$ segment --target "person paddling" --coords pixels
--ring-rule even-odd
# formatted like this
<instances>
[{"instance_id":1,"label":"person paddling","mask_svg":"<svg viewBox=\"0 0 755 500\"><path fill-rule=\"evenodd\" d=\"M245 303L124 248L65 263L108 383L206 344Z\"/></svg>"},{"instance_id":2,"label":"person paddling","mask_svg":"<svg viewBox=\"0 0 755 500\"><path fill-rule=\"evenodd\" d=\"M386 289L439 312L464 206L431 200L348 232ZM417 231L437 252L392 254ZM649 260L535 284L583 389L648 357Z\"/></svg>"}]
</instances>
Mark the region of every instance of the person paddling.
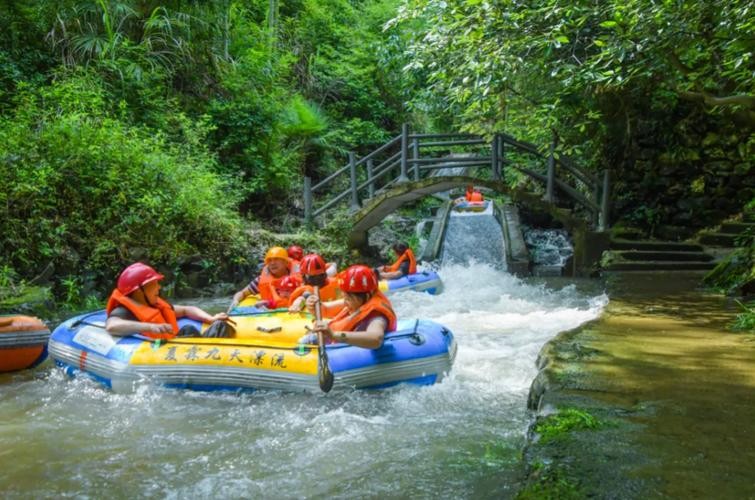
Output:
<instances>
[{"instance_id":1,"label":"person paddling","mask_svg":"<svg viewBox=\"0 0 755 500\"><path fill-rule=\"evenodd\" d=\"M327 273L328 265L320 255L312 253L304 257L301 262L301 271L304 284L300 286L291 294L289 312L300 312L304 306L305 298L305 294L310 294L314 292L314 286L319 287L319 292L320 296L323 301L330 301L335 300L340 297L340 292L337 279L328 277Z\"/></svg>"},{"instance_id":2,"label":"person paddling","mask_svg":"<svg viewBox=\"0 0 755 500\"><path fill-rule=\"evenodd\" d=\"M210 323L218 320L225 321L229 319L226 313L211 315L196 306L171 305L159 296L160 281L165 277L149 266L139 261L125 268L118 277L116 288L112 291L106 307L107 317L105 328L108 333L117 336L125 336L138 333L153 339L168 339L178 336L200 336L199 331L193 327L185 327L179 332L177 318L186 317L206 323Z\"/></svg>"},{"instance_id":3,"label":"person paddling","mask_svg":"<svg viewBox=\"0 0 755 500\"><path fill-rule=\"evenodd\" d=\"M379 279L384 279L388 280L401 278L409 274L413 274L417 272L417 268L416 259L410 247L405 243L400 242L395 244L392 248L398 258L391 266L381 266L375 269Z\"/></svg>"},{"instance_id":4,"label":"person paddling","mask_svg":"<svg viewBox=\"0 0 755 500\"><path fill-rule=\"evenodd\" d=\"M397 327L396 315L389 300L378 289L378 284L375 274L368 266L356 265L348 268L339 276L339 286L344 295L344 299L322 303L322 315L330 320L314 322L314 332L323 334L326 341L343 343L376 350L382 346L385 333L395 331ZM307 296L306 305L309 312L314 313L318 298L315 294ZM309 339L307 343L315 343L317 340Z\"/></svg>"}]
</instances>

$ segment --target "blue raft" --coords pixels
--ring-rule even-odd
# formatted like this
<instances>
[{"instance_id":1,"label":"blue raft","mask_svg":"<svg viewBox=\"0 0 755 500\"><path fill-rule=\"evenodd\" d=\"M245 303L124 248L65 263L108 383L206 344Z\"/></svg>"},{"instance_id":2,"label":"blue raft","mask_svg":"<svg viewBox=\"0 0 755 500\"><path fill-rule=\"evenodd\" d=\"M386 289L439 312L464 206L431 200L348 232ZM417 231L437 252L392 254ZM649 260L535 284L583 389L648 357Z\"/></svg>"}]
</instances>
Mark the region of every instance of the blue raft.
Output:
<instances>
[{"instance_id":1,"label":"blue raft","mask_svg":"<svg viewBox=\"0 0 755 500\"><path fill-rule=\"evenodd\" d=\"M401 278L390 280L381 280L378 285L381 292L389 294L395 292L406 290L423 291L433 295L441 293L443 286L440 276L434 271L424 271L408 275Z\"/></svg>"},{"instance_id":2,"label":"blue raft","mask_svg":"<svg viewBox=\"0 0 755 500\"><path fill-rule=\"evenodd\" d=\"M319 391L317 368L318 351L316 346L298 344L293 339L304 332L302 325L311 321L311 317L304 314L291 315L280 312L234 316L238 325L236 338L223 339L207 338L179 338L157 343L139 336L113 337L104 330L105 312L99 311L69 319L54 330L49 341L49 354L70 377L84 373L117 392L130 392L142 380L172 387L200 390L244 390L267 389L293 391ZM330 367L335 377L334 388L379 389L403 383L429 385L439 382L451 370L457 347L452 332L438 323L427 320L399 320L397 331L387 334L381 348L373 350L342 344L326 345ZM180 319L179 326L191 324L201 329L201 324L192 320Z\"/></svg>"}]
</instances>

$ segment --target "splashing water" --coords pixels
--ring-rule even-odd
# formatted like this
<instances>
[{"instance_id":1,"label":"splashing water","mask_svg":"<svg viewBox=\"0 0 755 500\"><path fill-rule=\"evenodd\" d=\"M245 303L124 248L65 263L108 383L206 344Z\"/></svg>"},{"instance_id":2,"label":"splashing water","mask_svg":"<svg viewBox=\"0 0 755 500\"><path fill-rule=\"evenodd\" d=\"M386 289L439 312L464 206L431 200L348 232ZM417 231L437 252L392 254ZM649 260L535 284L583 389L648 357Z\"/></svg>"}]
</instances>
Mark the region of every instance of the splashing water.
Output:
<instances>
[{"instance_id":1,"label":"splashing water","mask_svg":"<svg viewBox=\"0 0 755 500\"><path fill-rule=\"evenodd\" d=\"M559 266L563 267L568 259L575 253L567 231L562 229L538 229L526 228L524 232L525 240L526 244L530 251L531 257L535 265Z\"/></svg>"},{"instance_id":2,"label":"splashing water","mask_svg":"<svg viewBox=\"0 0 755 500\"><path fill-rule=\"evenodd\" d=\"M500 498L513 496L519 471L518 460L527 425L526 396L536 372L534 361L542 345L556 334L597 317L607 301L605 294L582 295L572 285L557 291L529 284L483 264L443 266L440 270L446 289L439 297L409 291L391 297L400 317L424 317L446 324L455 334L460 348L451 375L440 384L428 387L402 386L380 392L351 391L321 395L262 392L245 394L178 391L145 385L131 395L112 394L85 378L70 380L53 368L0 377L0 442L0 488L6 497L95 496L191 498L408 497Z\"/></svg>"}]
</instances>

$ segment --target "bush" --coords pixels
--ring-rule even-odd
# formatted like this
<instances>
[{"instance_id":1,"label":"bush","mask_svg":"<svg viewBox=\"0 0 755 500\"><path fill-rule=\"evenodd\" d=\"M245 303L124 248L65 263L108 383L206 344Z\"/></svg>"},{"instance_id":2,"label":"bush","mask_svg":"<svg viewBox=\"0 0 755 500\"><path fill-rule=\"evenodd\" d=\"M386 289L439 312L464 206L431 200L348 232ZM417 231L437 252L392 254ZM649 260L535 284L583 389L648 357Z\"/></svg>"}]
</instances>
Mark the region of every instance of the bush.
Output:
<instances>
[{"instance_id":1,"label":"bush","mask_svg":"<svg viewBox=\"0 0 755 500\"><path fill-rule=\"evenodd\" d=\"M136 260L145 260L167 271L177 271L188 258L196 256L212 263L219 272L232 256L239 253L244 240L241 221L235 210L237 196L232 188L214 173L215 159L198 141L186 141L180 146L167 141L161 133L127 125L107 112L105 93L96 79L84 72L35 91L26 89L19 94L14 115L0 118L0 174L5 186L0 193L0 242L7 264L23 276L34 276L40 267L52 262L57 276L90 274L97 281L111 284L118 271L126 264Z\"/></svg>"}]
</instances>

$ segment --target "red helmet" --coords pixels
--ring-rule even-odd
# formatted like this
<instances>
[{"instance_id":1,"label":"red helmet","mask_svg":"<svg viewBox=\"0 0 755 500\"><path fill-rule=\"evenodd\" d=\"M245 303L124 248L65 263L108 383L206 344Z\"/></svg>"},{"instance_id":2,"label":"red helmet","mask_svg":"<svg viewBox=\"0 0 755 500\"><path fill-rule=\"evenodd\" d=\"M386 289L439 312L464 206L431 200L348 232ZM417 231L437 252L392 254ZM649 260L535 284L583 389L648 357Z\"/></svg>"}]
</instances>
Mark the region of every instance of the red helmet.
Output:
<instances>
[{"instance_id":1,"label":"red helmet","mask_svg":"<svg viewBox=\"0 0 755 500\"><path fill-rule=\"evenodd\" d=\"M373 270L366 266L362 265L355 265L346 269L339 277L339 286L343 292L353 293L374 292L378 287L378 282Z\"/></svg>"},{"instance_id":2,"label":"red helmet","mask_svg":"<svg viewBox=\"0 0 755 500\"><path fill-rule=\"evenodd\" d=\"M291 275L287 275L280 279L275 287L276 289L284 291L292 292L298 288L301 283L296 277Z\"/></svg>"},{"instance_id":3,"label":"red helmet","mask_svg":"<svg viewBox=\"0 0 755 500\"><path fill-rule=\"evenodd\" d=\"M300 246L296 245L292 245L288 247L287 252L289 258L297 260L301 260L303 256L303 250Z\"/></svg>"},{"instance_id":4,"label":"red helmet","mask_svg":"<svg viewBox=\"0 0 755 500\"><path fill-rule=\"evenodd\" d=\"M141 262L137 262L125 268L121 273L117 281L117 289L125 295L132 293L140 287L154 281L162 280L164 276L156 271L151 267Z\"/></svg>"},{"instance_id":5,"label":"red helmet","mask_svg":"<svg viewBox=\"0 0 755 500\"><path fill-rule=\"evenodd\" d=\"M301 260L301 265L300 270L302 274L312 276L326 273L327 266L324 260L320 255L316 254L309 254Z\"/></svg>"}]
</instances>

